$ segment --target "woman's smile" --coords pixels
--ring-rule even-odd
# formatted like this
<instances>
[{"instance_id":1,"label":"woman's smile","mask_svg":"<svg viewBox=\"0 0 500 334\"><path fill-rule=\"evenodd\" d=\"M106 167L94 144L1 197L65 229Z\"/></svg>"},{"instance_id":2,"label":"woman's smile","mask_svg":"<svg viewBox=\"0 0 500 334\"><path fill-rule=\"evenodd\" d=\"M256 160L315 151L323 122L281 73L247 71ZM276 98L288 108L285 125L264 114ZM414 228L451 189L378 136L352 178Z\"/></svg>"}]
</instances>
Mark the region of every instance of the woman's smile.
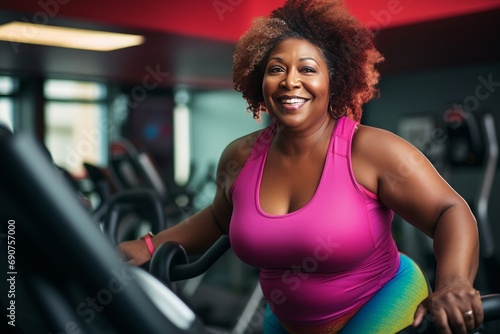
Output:
<instances>
[{"instance_id":1,"label":"woman's smile","mask_svg":"<svg viewBox=\"0 0 500 334\"><path fill-rule=\"evenodd\" d=\"M308 100L309 99L305 99L305 98L292 96L292 97L285 96L278 99L278 102L282 104L283 108L288 111L294 111L299 109L303 107L304 105Z\"/></svg>"}]
</instances>

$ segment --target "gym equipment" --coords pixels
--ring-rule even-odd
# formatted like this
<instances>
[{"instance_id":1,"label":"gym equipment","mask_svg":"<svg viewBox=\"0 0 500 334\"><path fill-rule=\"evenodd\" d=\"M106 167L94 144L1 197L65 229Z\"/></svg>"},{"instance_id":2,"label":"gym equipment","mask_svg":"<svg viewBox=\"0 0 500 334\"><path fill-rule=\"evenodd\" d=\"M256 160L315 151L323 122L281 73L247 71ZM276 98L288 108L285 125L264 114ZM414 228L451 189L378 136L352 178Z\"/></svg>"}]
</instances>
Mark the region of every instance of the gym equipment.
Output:
<instances>
[{"instance_id":1,"label":"gym equipment","mask_svg":"<svg viewBox=\"0 0 500 334\"><path fill-rule=\"evenodd\" d=\"M151 156L145 152L138 152L134 146L126 138L121 138L111 143L110 166L106 168L98 167L87 162L83 164L87 172L87 177L93 186L90 192L99 199L93 211L93 218L98 222L114 246L122 241L134 239L148 231L156 233L167 227L178 223L187 212L186 204L189 200L182 201L183 196L175 196L167 188L162 179Z\"/></svg>"},{"instance_id":2,"label":"gym equipment","mask_svg":"<svg viewBox=\"0 0 500 334\"><path fill-rule=\"evenodd\" d=\"M230 243L227 235L223 235L212 245L208 251L193 260L188 257L183 247L175 242L168 242L161 245L155 252L151 260L149 268L151 274L176 291L175 286L171 283L195 278L204 275L230 248ZM257 333L261 330L262 322L262 318L264 314L266 305L258 279L256 276L253 280L255 284L250 288L250 293L246 296L244 305L231 309L233 317L237 320L232 324L232 328L224 328L225 332L229 331L232 334Z\"/></svg>"},{"instance_id":3,"label":"gym equipment","mask_svg":"<svg viewBox=\"0 0 500 334\"><path fill-rule=\"evenodd\" d=\"M139 152L131 142L125 138L118 138L110 144L110 159L109 174L111 179L115 181L117 190L115 194L134 189L149 189L157 194L162 203L165 217L166 225L171 226L181 221L184 217L189 216L195 213L192 203L193 194L186 188L179 189L174 192L174 187L167 187L167 183L162 179L156 163L151 155L146 152Z\"/></svg>"},{"instance_id":4,"label":"gym equipment","mask_svg":"<svg viewBox=\"0 0 500 334\"><path fill-rule=\"evenodd\" d=\"M121 237L117 235L120 230L118 226L120 222L123 222L122 218L129 213L138 214L143 220L146 219L150 226L149 230L156 234L167 227L164 216L164 209L161 200L155 192L150 189L136 188L138 189L130 189L119 192L112 197L107 205L106 215L103 221L103 231L109 238L112 244L116 246L119 242L131 239L126 237ZM139 232L134 235L141 234L142 233ZM137 224L134 221L134 225L139 225ZM139 228L137 226L132 227Z\"/></svg>"},{"instance_id":5,"label":"gym equipment","mask_svg":"<svg viewBox=\"0 0 500 334\"><path fill-rule=\"evenodd\" d=\"M454 105L446 109L443 115L443 120L447 138L447 152L449 163L453 166L482 166L485 157L484 140L481 131L481 125L476 115L464 109L458 105Z\"/></svg>"},{"instance_id":6,"label":"gym equipment","mask_svg":"<svg viewBox=\"0 0 500 334\"><path fill-rule=\"evenodd\" d=\"M93 210L93 217L96 222L101 222L107 210L107 205L111 198L113 193L116 193L116 186L109 175L105 168L102 168L94 165L84 161L83 165L87 173L87 178L92 182L92 187L89 192L98 195L98 201Z\"/></svg>"},{"instance_id":7,"label":"gym equipment","mask_svg":"<svg viewBox=\"0 0 500 334\"><path fill-rule=\"evenodd\" d=\"M173 242L168 242L160 246L152 257L150 267L150 272L156 277L167 283L175 281L184 280L198 276L205 272L230 248L230 244L228 236L224 235L217 240L208 251L195 261L190 263L187 254L181 245Z\"/></svg>"},{"instance_id":8,"label":"gym equipment","mask_svg":"<svg viewBox=\"0 0 500 334\"><path fill-rule=\"evenodd\" d=\"M0 191L0 218L6 221L13 218L17 221L17 236L25 246L18 252L18 263L22 264L22 275L16 278L21 291L16 299L19 323L16 329L22 333L60 333L75 330L90 333L156 332L179 333L205 333L206 327L200 325L201 319L164 286L151 276L144 275L144 270L126 265L116 254L113 245L93 219L91 214L75 197L73 191L54 170L52 163L40 152L40 147L32 137L20 135L0 139L0 159L10 162L0 167L1 184ZM161 310L158 305L166 305L170 313ZM124 282L127 286L114 286L119 282ZM138 324L130 323L139 316ZM149 324L141 328L142 321ZM118 289L120 298L114 296ZM157 286L150 290L150 285Z\"/></svg>"},{"instance_id":9,"label":"gym equipment","mask_svg":"<svg viewBox=\"0 0 500 334\"><path fill-rule=\"evenodd\" d=\"M2 235L15 233L15 257L9 269L1 271L1 278L4 283L8 274L16 283L10 287L16 296L7 301L7 293L2 293L1 306L2 319L13 319L16 331L29 334L74 332L91 333L208 333L196 314L171 291L146 271L128 265L119 257L114 248L95 223L89 211L80 203L69 185L63 182L35 139L23 134L13 136L0 132L0 158L3 162L0 167L0 202L0 219L4 222L12 222L13 232L6 232L7 224L2 224ZM2 263L8 264L6 243L2 242ZM15 301L15 309L7 309Z\"/></svg>"},{"instance_id":10,"label":"gym equipment","mask_svg":"<svg viewBox=\"0 0 500 334\"><path fill-rule=\"evenodd\" d=\"M111 172L116 179L121 189L128 189L138 187L147 187L155 190L162 199L166 199L169 195L166 187L156 169L149 155L144 152L139 152L131 142L124 138L119 138L112 142L110 146L110 166Z\"/></svg>"},{"instance_id":11,"label":"gym equipment","mask_svg":"<svg viewBox=\"0 0 500 334\"><path fill-rule=\"evenodd\" d=\"M500 288L500 283L498 279L500 275L500 263L495 256L495 243L491 223L488 214L489 201L493 183L498 165L498 153L499 155L497 132L495 126L495 121L492 114L486 114L482 117L485 136L486 149L485 166L482 181L479 189L477 202L475 208L481 240L481 259L485 268L489 287L493 291L498 291Z\"/></svg>"}]
</instances>

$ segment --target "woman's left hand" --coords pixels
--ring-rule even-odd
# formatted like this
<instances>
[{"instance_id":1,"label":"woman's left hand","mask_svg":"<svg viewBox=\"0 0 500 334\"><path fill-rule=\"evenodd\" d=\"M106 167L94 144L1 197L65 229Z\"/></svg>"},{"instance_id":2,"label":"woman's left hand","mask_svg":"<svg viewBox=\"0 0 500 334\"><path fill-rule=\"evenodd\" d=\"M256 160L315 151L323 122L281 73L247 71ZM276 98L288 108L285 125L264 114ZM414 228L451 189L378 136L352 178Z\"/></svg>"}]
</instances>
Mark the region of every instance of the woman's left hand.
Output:
<instances>
[{"instance_id":1,"label":"woman's left hand","mask_svg":"<svg viewBox=\"0 0 500 334\"><path fill-rule=\"evenodd\" d=\"M465 334L479 327L483 321L483 313L480 292L474 289L468 280L464 279L459 279L442 284L419 305L415 314L413 326L417 327L421 324L426 313L429 312L432 322L438 333L447 334L456 333Z\"/></svg>"}]
</instances>

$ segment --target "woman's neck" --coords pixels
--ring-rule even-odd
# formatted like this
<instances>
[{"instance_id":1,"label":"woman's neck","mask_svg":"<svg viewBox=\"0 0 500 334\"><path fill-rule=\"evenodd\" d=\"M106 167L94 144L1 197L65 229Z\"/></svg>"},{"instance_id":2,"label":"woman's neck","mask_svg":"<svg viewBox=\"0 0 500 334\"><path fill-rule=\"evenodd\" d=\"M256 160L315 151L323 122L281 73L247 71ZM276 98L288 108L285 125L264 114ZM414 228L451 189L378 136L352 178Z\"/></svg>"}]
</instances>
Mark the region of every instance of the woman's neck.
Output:
<instances>
[{"instance_id":1,"label":"woman's neck","mask_svg":"<svg viewBox=\"0 0 500 334\"><path fill-rule=\"evenodd\" d=\"M320 123L317 127L309 129L306 131L294 131L294 130L278 126L277 132L273 142L273 144L278 151L284 155L291 157L310 156L320 151L322 152L327 149L330 142L332 132L337 121L331 117L327 116L324 122Z\"/></svg>"}]
</instances>

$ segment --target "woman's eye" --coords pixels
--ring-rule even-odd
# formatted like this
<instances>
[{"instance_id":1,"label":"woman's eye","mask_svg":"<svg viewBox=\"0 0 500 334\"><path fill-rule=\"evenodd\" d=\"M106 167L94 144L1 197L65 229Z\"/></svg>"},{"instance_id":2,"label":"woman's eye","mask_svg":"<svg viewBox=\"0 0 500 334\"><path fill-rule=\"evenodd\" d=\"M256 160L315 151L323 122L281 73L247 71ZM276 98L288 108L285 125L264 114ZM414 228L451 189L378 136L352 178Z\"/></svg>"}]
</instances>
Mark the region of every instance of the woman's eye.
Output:
<instances>
[{"instance_id":1,"label":"woman's eye","mask_svg":"<svg viewBox=\"0 0 500 334\"><path fill-rule=\"evenodd\" d=\"M313 69L315 68L310 67L304 67L300 70L303 72L308 73L314 73L317 72Z\"/></svg>"},{"instance_id":2,"label":"woman's eye","mask_svg":"<svg viewBox=\"0 0 500 334\"><path fill-rule=\"evenodd\" d=\"M269 73L278 73L283 72L283 69L282 68L278 66L273 66L275 67L271 67L269 70Z\"/></svg>"}]
</instances>

